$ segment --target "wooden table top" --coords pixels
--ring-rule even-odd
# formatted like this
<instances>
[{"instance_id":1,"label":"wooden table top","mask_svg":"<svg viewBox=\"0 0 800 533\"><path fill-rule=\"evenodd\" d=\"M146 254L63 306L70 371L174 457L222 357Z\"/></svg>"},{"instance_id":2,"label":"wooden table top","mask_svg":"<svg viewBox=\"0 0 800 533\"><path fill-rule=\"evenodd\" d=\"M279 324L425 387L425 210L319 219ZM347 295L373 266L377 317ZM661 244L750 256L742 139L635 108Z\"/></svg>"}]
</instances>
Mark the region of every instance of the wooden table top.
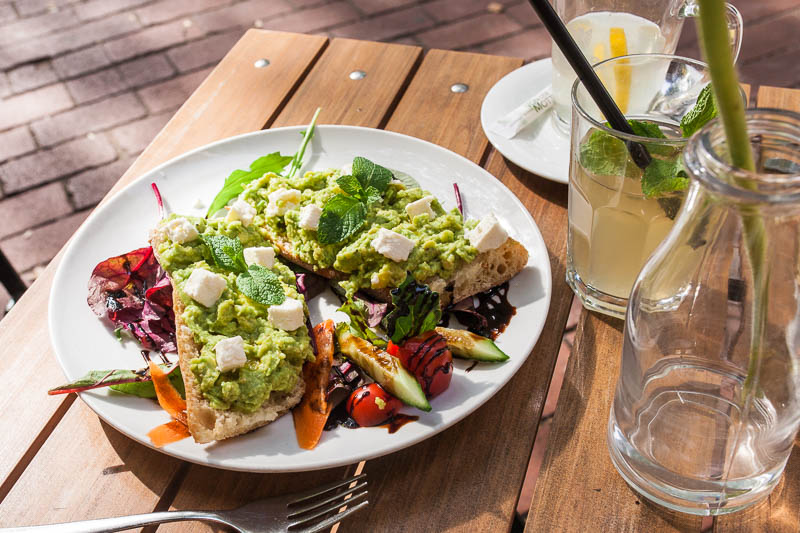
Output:
<instances>
[{"instance_id":1,"label":"wooden table top","mask_svg":"<svg viewBox=\"0 0 800 533\"><path fill-rule=\"evenodd\" d=\"M362 467L370 479L370 506L339 525L339 531L507 531L511 525L573 296L564 281L567 217L567 186L541 179L509 163L488 144L479 124L480 105L486 93L501 77L523 64L520 59L435 50L424 53L419 47L255 30L249 30L168 123L105 198L161 162L215 140L265 128L308 123L316 107L322 107L319 124L347 124L391 130L439 144L486 168L518 196L537 222L549 251L553 282L552 303L542 336L518 374L491 400L456 426L410 448L360 465L296 474L251 474L225 471L183 462L136 443L103 422L74 395L46 396L46 390L65 381L51 349L46 318L50 288L60 253L0 324L0 410L0 527L52 523L171 509L228 509L267 495L282 494L346 477ZM701 531L701 519L668 513L639 499L612 468L605 445L605 426L618 371L622 322L583 312L525 531L678 530ZM792 455L785 480L766 505L714 522L714 530L797 531L800 520L800 455ZM800 91L761 87L756 94L760 105L800 110ZM208 531L209 525L188 522L160 526L159 531ZM355 82L347 77L354 70L364 70L368 76ZM464 94L449 91L454 82L470 86ZM267 68L254 68L254 61L264 58L271 62Z\"/></svg>"}]
</instances>

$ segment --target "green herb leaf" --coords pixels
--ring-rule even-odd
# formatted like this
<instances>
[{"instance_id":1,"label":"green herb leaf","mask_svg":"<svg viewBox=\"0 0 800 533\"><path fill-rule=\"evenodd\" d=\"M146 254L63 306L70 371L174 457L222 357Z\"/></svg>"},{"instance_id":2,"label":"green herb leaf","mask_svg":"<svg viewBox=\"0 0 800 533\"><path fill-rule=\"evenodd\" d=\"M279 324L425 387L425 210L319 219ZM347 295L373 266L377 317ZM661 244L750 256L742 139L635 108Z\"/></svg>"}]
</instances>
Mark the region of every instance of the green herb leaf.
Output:
<instances>
[{"instance_id":1,"label":"green herb leaf","mask_svg":"<svg viewBox=\"0 0 800 533\"><path fill-rule=\"evenodd\" d=\"M336 179L337 183L344 192L357 199L363 200L364 192L360 182L352 175L344 175Z\"/></svg>"},{"instance_id":2,"label":"green herb leaf","mask_svg":"<svg viewBox=\"0 0 800 533\"><path fill-rule=\"evenodd\" d=\"M654 159L652 161L645 170L642 179L642 192L647 198L651 198L659 196L663 194L683 190L688 186L688 177L679 157L671 161L666 160Z\"/></svg>"},{"instance_id":3,"label":"green herb leaf","mask_svg":"<svg viewBox=\"0 0 800 533\"><path fill-rule=\"evenodd\" d=\"M243 255L243 246L238 237L233 239L223 235L202 235L201 238L208 247L211 253L214 263L220 268L235 272L245 272L248 268Z\"/></svg>"},{"instance_id":4,"label":"green herb leaf","mask_svg":"<svg viewBox=\"0 0 800 533\"><path fill-rule=\"evenodd\" d=\"M362 188L366 190L371 186L375 188L381 194L385 191L389 183L393 178L392 174L389 170L362 157L355 157L352 164L352 173L361 184Z\"/></svg>"},{"instance_id":5,"label":"green herb leaf","mask_svg":"<svg viewBox=\"0 0 800 533\"><path fill-rule=\"evenodd\" d=\"M426 285L417 283L409 272L405 281L397 288L391 291L392 299L394 306L393 310L384 318L383 323L392 342L399 345L407 339L434 329L438 324L441 318L441 314L439 294L433 291Z\"/></svg>"},{"instance_id":6,"label":"green herb leaf","mask_svg":"<svg viewBox=\"0 0 800 533\"><path fill-rule=\"evenodd\" d=\"M385 348L387 344L386 340L379 336L369 325L370 320L376 307L380 308L380 312L385 312L385 308L389 304L369 304L363 300L355 297L354 299L348 300L337 310L347 314L350 319L349 326L350 332L354 335L368 341L379 348ZM370 305L373 309L371 313Z\"/></svg>"},{"instance_id":7,"label":"green herb leaf","mask_svg":"<svg viewBox=\"0 0 800 533\"><path fill-rule=\"evenodd\" d=\"M381 195L375 187L369 186L365 192L365 204L370 205L381 201L382 198Z\"/></svg>"},{"instance_id":8,"label":"green herb leaf","mask_svg":"<svg viewBox=\"0 0 800 533\"><path fill-rule=\"evenodd\" d=\"M206 216L210 216L220 210L232 199L238 196L244 189L246 185L255 180L270 172L279 173L292 161L292 156L283 156L279 152L275 152L259 158L252 162L248 171L242 170L234 170L226 180L221 191L217 195L212 202Z\"/></svg>"},{"instance_id":9,"label":"green herb leaf","mask_svg":"<svg viewBox=\"0 0 800 533\"><path fill-rule=\"evenodd\" d=\"M322 108L317 108L307 129L303 133L302 131L303 137L299 150L293 157L287 176L288 178L292 178L302 165L303 159L307 146L314 134L317 120Z\"/></svg>"},{"instance_id":10,"label":"green herb leaf","mask_svg":"<svg viewBox=\"0 0 800 533\"><path fill-rule=\"evenodd\" d=\"M683 136L688 138L707 123L717 116L718 111L711 84L707 84L701 91L693 108L681 119L680 126L681 132Z\"/></svg>"},{"instance_id":11,"label":"green herb leaf","mask_svg":"<svg viewBox=\"0 0 800 533\"><path fill-rule=\"evenodd\" d=\"M367 209L364 203L353 197L337 194L327 201L320 218L317 234L317 238L321 244L333 244L343 241L355 233L363 224L366 218Z\"/></svg>"},{"instance_id":12,"label":"green herb leaf","mask_svg":"<svg viewBox=\"0 0 800 533\"><path fill-rule=\"evenodd\" d=\"M276 274L270 270L259 265L254 264L249 266L248 270L240 274L236 280L236 284L240 291L249 298L264 305L277 305L283 303L286 299L280 280Z\"/></svg>"},{"instance_id":13,"label":"green herb leaf","mask_svg":"<svg viewBox=\"0 0 800 533\"><path fill-rule=\"evenodd\" d=\"M657 124L651 122L635 120L627 120L635 135L645 137L656 139L666 139L666 137Z\"/></svg>"},{"instance_id":14,"label":"green herb leaf","mask_svg":"<svg viewBox=\"0 0 800 533\"><path fill-rule=\"evenodd\" d=\"M626 175L626 170L629 165L629 157L625 144L619 139L601 130L594 130L587 141L580 146L580 165L589 172L598 175Z\"/></svg>"},{"instance_id":15,"label":"green herb leaf","mask_svg":"<svg viewBox=\"0 0 800 533\"><path fill-rule=\"evenodd\" d=\"M104 387L109 387L120 392L148 398L154 398L155 394L148 368L144 368L137 370L120 369L108 370L96 370L90 371L80 378L72 382L51 389L47 392L52 395L89 390ZM183 396L184 392L183 383L178 365L173 365L168 378ZM158 365L165 371L169 369L171 365Z\"/></svg>"},{"instance_id":16,"label":"green herb leaf","mask_svg":"<svg viewBox=\"0 0 800 533\"><path fill-rule=\"evenodd\" d=\"M141 381L139 382L133 382L110 385L110 388L118 392L144 398L156 398L155 388L152 381ZM176 366L175 370L171 372L168 376L170 382L177 390L181 397L185 399L185 390L180 368ZM160 365L162 369L166 369L166 365Z\"/></svg>"}]
</instances>

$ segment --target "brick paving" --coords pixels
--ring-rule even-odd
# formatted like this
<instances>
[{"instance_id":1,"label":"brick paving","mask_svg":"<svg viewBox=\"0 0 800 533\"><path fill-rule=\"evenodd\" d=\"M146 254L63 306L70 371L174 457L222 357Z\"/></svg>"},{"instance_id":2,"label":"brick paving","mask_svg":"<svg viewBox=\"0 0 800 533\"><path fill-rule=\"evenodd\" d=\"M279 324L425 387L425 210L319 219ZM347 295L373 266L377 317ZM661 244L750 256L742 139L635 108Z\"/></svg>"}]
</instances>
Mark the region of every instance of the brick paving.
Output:
<instances>
[{"instance_id":1,"label":"brick paving","mask_svg":"<svg viewBox=\"0 0 800 533\"><path fill-rule=\"evenodd\" d=\"M529 61L550 55L550 43L536 16L523 0L0 0L0 221L0 248L29 282L53 256L101 198L216 63L249 27L406 43L423 46L522 57ZM800 88L800 62L795 59L800 47L794 33L800 29L800 8L795 0L734 0L745 18L745 39L739 64L744 82ZM699 57L693 25L687 24L677 52ZM530 472L537 470L543 448L538 440ZM0 286L0 316L9 296ZM566 343L558 366L563 369L570 349ZM555 396L549 400L547 409L553 409Z\"/></svg>"}]
</instances>

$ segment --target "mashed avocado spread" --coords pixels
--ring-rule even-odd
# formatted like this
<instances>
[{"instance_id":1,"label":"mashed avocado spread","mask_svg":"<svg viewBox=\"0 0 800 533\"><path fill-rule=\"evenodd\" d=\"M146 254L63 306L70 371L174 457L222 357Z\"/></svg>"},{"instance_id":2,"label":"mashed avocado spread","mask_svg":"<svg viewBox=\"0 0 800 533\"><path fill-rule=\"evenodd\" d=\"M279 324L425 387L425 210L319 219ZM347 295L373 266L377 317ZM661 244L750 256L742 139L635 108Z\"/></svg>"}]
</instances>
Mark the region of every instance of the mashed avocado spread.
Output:
<instances>
[{"instance_id":1,"label":"mashed avocado spread","mask_svg":"<svg viewBox=\"0 0 800 533\"><path fill-rule=\"evenodd\" d=\"M193 334L195 342L201 347L200 356L190 361L190 366L204 396L213 408L224 410L230 409L247 413L257 411L273 392L286 393L295 389L304 361L314 358L306 327L300 327L293 331L287 331L274 327L268 319L268 306L248 298L237 287L235 273L216 266L209 250L199 236L183 243L173 242L166 235L156 251L163 268L170 274L175 288L185 307L182 318ZM231 238L239 238L244 248L269 245L252 224L245 228L240 221L228 222L222 219L206 219L171 215L161 225L177 218L184 218L194 225L200 235L224 235ZM217 301L210 307L205 307L184 292L184 285L193 271L201 268L225 278L227 286ZM242 367L224 372L218 370L215 347L219 341L237 335L242 337L247 360ZM271 270L279 277L285 296L304 301L297 291L293 272L285 265L276 260Z\"/></svg>"},{"instance_id":2,"label":"mashed avocado spread","mask_svg":"<svg viewBox=\"0 0 800 533\"><path fill-rule=\"evenodd\" d=\"M411 272L419 282L435 276L448 280L459 267L472 261L478 253L465 236L465 224L460 213L456 208L447 213L436 199L431 202L434 218L425 212L410 219L405 206L431 194L418 187L408 188L396 179L391 182L379 201L368 207L365 223L360 230L342 242L334 244L319 243L316 230L303 229L300 222L302 208L312 203L322 209L330 198L343 192L336 181L343 173L337 169L321 171L311 171L291 179L270 173L250 183L241 195L257 212L252 225L268 240L282 239L290 242L297 258L317 268L331 268L349 274L349 279L340 283L350 296L362 288L378 289L398 286L406 277L406 272ZM371 244L381 227L391 230L415 242L406 261L394 261L377 252ZM294 189L300 191L300 202L282 215L270 216L267 209L270 194L280 189Z\"/></svg>"}]
</instances>

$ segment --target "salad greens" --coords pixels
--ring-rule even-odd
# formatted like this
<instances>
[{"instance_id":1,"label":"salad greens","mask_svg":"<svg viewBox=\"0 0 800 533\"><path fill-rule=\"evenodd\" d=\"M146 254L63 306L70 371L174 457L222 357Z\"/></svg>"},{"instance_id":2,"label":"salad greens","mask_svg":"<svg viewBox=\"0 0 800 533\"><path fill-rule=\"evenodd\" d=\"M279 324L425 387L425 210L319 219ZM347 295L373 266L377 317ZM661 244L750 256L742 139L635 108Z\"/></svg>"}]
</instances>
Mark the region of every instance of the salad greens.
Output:
<instances>
[{"instance_id":1,"label":"salad greens","mask_svg":"<svg viewBox=\"0 0 800 533\"><path fill-rule=\"evenodd\" d=\"M580 147L580 164L589 172L600 175L621 175L630 178L636 177L639 169L628 162L629 154L624 142L603 130L595 130ZM655 142L643 143L649 152L664 158L654 158L641 175L642 193L648 198L655 198L666 194L683 190L688 186L688 176L683 166L680 151L671 146ZM688 137L718 115L713 92L710 84L702 89L694 106L681 120L680 128L683 137ZM638 120L628 120L630 125L636 135L656 139L667 139L657 124Z\"/></svg>"},{"instance_id":2,"label":"salad greens","mask_svg":"<svg viewBox=\"0 0 800 533\"><path fill-rule=\"evenodd\" d=\"M107 386L116 391L145 398L156 398L148 367L137 370L118 369L112 370L93 370L76 380L49 390L48 394L52 395L83 391ZM181 396L185 397L183 381L179 366L175 364L170 367L169 365L161 364L162 369L169 372L168 376L173 386L177 389Z\"/></svg>"},{"instance_id":3,"label":"salad greens","mask_svg":"<svg viewBox=\"0 0 800 533\"><path fill-rule=\"evenodd\" d=\"M336 194L326 202L320 218L316 236L321 244L333 244L341 242L354 234L361 228L365 221L369 205L380 201L382 195L386 190L393 177L391 171L362 157L355 157L352 166L352 175L339 176L337 183L346 194Z\"/></svg>"},{"instance_id":4,"label":"salad greens","mask_svg":"<svg viewBox=\"0 0 800 533\"><path fill-rule=\"evenodd\" d=\"M386 312L388 304L375 304L354 296L352 299L346 302L336 310L347 314L350 319L349 326L350 331L353 335L368 341L379 348L386 348L387 342L372 329L378 325Z\"/></svg>"},{"instance_id":5,"label":"salad greens","mask_svg":"<svg viewBox=\"0 0 800 533\"><path fill-rule=\"evenodd\" d=\"M239 196L243 191L246 185L270 172L279 174L289 165L287 177L292 177L302 165L303 157L307 146L314 134L317 118L322 108L318 108L315 113L309 126L303 133L303 138L297 152L292 156L284 156L277 151L257 159L251 164L249 170L234 170L224 182L222 190L216 196L209 207L206 217L211 216L225 206L231 200Z\"/></svg>"},{"instance_id":6,"label":"salad greens","mask_svg":"<svg viewBox=\"0 0 800 533\"><path fill-rule=\"evenodd\" d=\"M390 313L386 315L382 322L392 342L398 345L402 344L405 340L434 329L438 324L442 315L440 304L439 294L433 291L426 285L417 283L409 272L404 282L398 288L391 290L392 302L394 307Z\"/></svg>"}]
</instances>

